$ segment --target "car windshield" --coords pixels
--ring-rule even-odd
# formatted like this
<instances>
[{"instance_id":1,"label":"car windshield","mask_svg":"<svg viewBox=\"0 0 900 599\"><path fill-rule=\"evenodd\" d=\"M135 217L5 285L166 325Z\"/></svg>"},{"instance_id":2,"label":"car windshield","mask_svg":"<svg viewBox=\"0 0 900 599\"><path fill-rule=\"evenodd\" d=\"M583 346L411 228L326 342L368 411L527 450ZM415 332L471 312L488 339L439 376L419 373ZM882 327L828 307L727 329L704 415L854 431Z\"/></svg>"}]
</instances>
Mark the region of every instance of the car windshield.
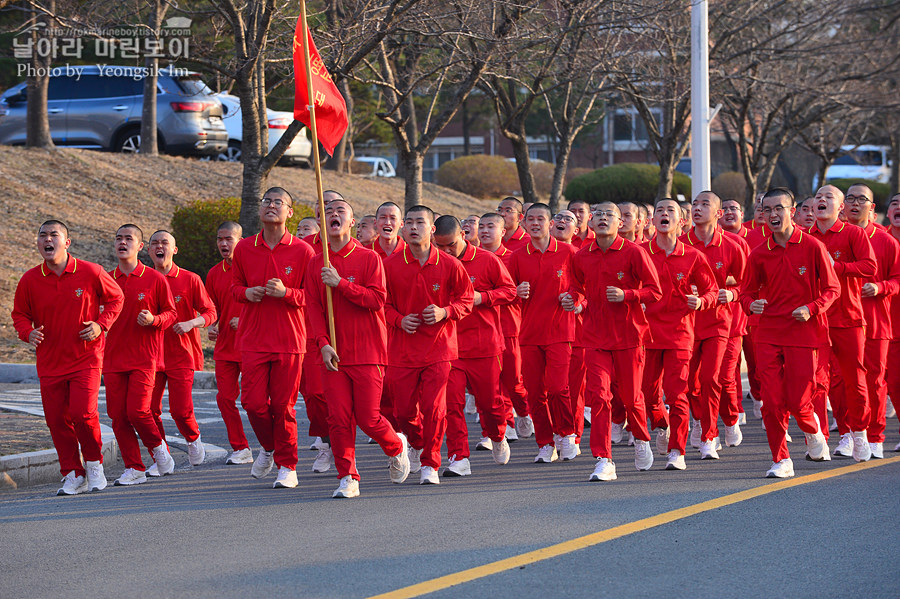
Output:
<instances>
[{"instance_id":1,"label":"car windshield","mask_svg":"<svg viewBox=\"0 0 900 599\"><path fill-rule=\"evenodd\" d=\"M190 75L192 76L175 77L174 79L185 96L203 95L208 95L213 93L207 85L200 79L199 75Z\"/></svg>"},{"instance_id":2,"label":"car windshield","mask_svg":"<svg viewBox=\"0 0 900 599\"><path fill-rule=\"evenodd\" d=\"M860 150L840 157L834 161L833 165L840 166L881 166L883 162L882 152L872 150L864 151Z\"/></svg>"}]
</instances>

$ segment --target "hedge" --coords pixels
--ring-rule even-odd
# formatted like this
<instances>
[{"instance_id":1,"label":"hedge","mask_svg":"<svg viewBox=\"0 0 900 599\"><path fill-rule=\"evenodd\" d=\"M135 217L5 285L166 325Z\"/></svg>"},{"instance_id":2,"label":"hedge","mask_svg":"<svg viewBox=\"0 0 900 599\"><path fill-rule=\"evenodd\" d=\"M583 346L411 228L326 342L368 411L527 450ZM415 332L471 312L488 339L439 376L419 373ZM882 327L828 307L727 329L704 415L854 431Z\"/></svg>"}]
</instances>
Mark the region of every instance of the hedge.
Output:
<instances>
[{"instance_id":1,"label":"hedge","mask_svg":"<svg viewBox=\"0 0 900 599\"><path fill-rule=\"evenodd\" d=\"M436 182L441 185L481 199L495 198L513 194L520 188L515 163L499 156L479 155L470 155L451 160L443 164L436 173Z\"/></svg>"},{"instance_id":2,"label":"hedge","mask_svg":"<svg viewBox=\"0 0 900 599\"><path fill-rule=\"evenodd\" d=\"M620 202L651 203L655 200L659 181L660 169L657 164L624 163L601 168L572 179L565 189L566 201L582 200L592 204L603 202L622 203ZM674 172L672 195L682 194L687 198L691 198L691 185L690 178L680 172Z\"/></svg>"},{"instance_id":3,"label":"hedge","mask_svg":"<svg viewBox=\"0 0 900 599\"><path fill-rule=\"evenodd\" d=\"M205 278L210 268L222 259L216 247L216 229L221 222L229 220L239 221L241 199L236 197L228 197L216 200L196 200L184 206L176 208L171 221L172 232L175 238L178 249L176 264ZM299 204L294 206L294 216L287 222L287 230L292 233L296 231L297 224L302 218L313 215L312 209L305 205Z\"/></svg>"}]
</instances>

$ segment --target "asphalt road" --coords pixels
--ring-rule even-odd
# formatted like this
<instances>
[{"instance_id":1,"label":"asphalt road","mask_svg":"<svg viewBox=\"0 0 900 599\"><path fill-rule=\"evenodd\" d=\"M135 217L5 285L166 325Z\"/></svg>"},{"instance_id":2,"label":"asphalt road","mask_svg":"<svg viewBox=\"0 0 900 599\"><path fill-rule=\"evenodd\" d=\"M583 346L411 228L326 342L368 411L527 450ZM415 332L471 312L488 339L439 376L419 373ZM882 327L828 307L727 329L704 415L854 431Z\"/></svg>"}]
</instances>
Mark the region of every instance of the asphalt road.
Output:
<instances>
[{"instance_id":1,"label":"asphalt road","mask_svg":"<svg viewBox=\"0 0 900 599\"><path fill-rule=\"evenodd\" d=\"M176 444L177 474L133 488L112 487L89 496L55 497L56 484L0 493L0 597L38 596L251 597L277 595L300 597L365 597L428 581L689 506L777 483L763 476L772 461L758 420L750 419L742 446L723 450L721 460L700 462L697 452L689 452L686 472L664 471L660 456L649 473L634 471L632 447L614 447L619 479L611 483L587 483L593 464L583 439L585 454L570 463L532 464L536 448L532 439L512 444L512 459L506 467L493 464L489 452L473 452L472 477L443 480L440 486L419 486L417 475L399 487L388 482L387 459L360 435L361 498L341 501L329 498L337 483L334 473L313 475L302 404L298 404L301 433L300 487L292 490L272 490L273 476L259 482L249 477L249 466L225 466L221 459L192 469ZM489 566L487 575L447 589L437 582L427 587L435 597L545 597L549 596L620 597L844 597L895 598L900 596L900 534L895 522L900 510L900 462L892 452L878 467L861 469L847 459L818 465L803 460L802 442L790 445L798 477L851 467L838 476L786 488L696 514L524 566ZM204 409L216 409L211 392L194 394L205 442L227 447L223 425ZM888 447L897 443L896 422L889 427ZM106 471L111 481L123 466ZM794 425L790 430L798 442L803 437ZM478 426L469 426L473 447ZM15 392L4 388L2 401Z\"/></svg>"}]
</instances>

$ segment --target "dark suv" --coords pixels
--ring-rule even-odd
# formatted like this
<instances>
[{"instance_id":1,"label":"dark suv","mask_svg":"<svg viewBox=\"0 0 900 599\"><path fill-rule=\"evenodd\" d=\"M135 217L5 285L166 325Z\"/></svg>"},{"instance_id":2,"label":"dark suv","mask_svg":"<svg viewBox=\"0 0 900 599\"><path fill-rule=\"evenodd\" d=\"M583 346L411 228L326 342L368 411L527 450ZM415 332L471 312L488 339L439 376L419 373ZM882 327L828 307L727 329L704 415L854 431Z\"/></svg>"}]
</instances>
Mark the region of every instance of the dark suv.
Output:
<instances>
[{"instance_id":1,"label":"dark suv","mask_svg":"<svg viewBox=\"0 0 900 599\"><path fill-rule=\"evenodd\" d=\"M48 91L48 112L52 140L59 146L94 148L124 152L136 152L140 145L140 124L142 109L144 69L136 67L100 66L70 66L55 68L51 73ZM157 124L160 149L170 154L187 155L217 155L227 148L228 136L223 122L221 105L197 74L184 69L170 68L159 71L157 94ZM0 144L20 145L26 142L26 85L23 81L0 95Z\"/></svg>"}]
</instances>

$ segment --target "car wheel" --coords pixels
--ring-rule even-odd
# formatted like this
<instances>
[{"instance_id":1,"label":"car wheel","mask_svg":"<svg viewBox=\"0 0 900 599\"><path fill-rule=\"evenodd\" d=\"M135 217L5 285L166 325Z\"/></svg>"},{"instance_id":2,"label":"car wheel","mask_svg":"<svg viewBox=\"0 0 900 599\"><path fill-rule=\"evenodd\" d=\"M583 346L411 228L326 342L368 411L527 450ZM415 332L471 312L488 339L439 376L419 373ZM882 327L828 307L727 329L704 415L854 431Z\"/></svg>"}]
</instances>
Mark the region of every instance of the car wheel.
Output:
<instances>
[{"instance_id":1,"label":"car wheel","mask_svg":"<svg viewBox=\"0 0 900 599\"><path fill-rule=\"evenodd\" d=\"M231 139L228 143L228 147L221 153L217 155L217 160L231 162L241 162L241 147L240 143Z\"/></svg>"},{"instance_id":2,"label":"car wheel","mask_svg":"<svg viewBox=\"0 0 900 599\"><path fill-rule=\"evenodd\" d=\"M121 136L116 148L116 152L129 153L137 153L140 149L141 137L139 131L134 131L130 132L127 132Z\"/></svg>"}]
</instances>

